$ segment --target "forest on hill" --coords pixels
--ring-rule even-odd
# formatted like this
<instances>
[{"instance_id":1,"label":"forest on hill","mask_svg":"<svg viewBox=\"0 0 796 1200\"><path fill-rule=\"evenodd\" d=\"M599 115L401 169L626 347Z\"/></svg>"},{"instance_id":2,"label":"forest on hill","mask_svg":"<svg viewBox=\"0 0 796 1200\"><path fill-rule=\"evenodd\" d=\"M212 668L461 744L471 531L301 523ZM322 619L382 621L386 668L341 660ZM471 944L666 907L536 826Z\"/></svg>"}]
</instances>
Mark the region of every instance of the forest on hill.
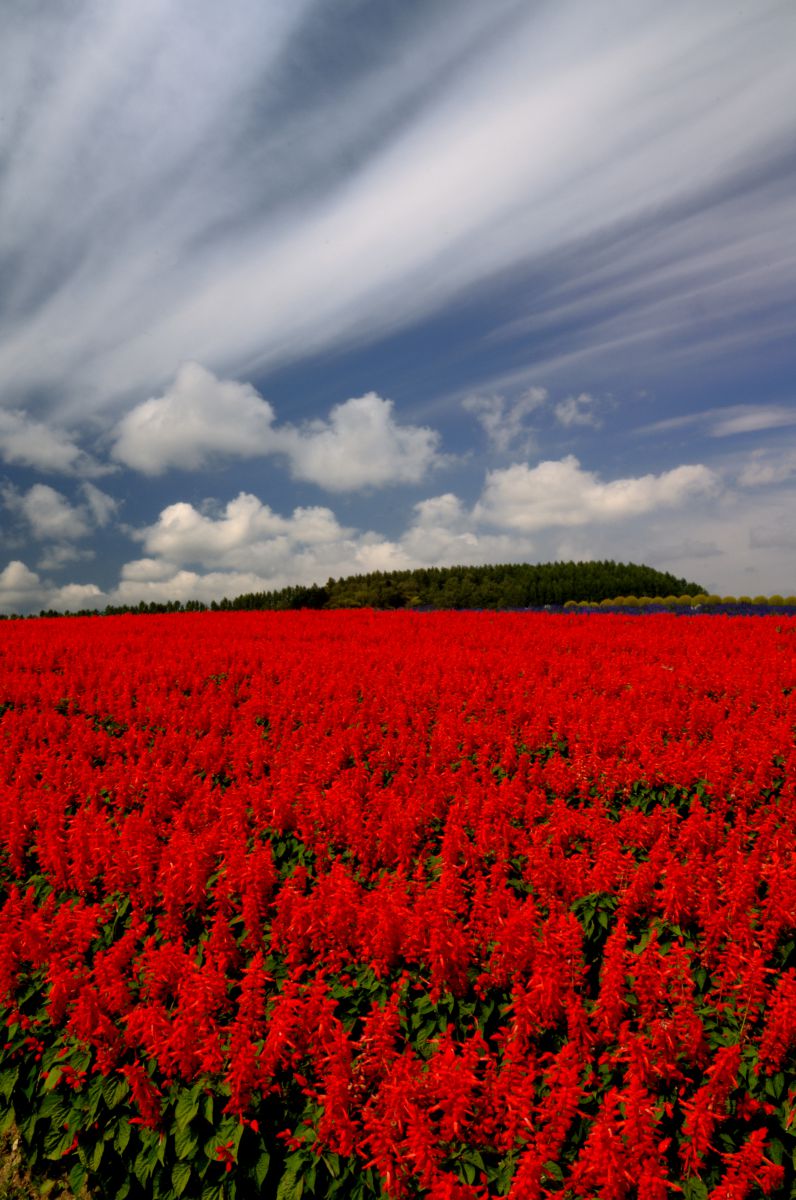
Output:
<instances>
[{"instance_id":1,"label":"forest on hill","mask_svg":"<svg viewBox=\"0 0 796 1200\"><path fill-rule=\"evenodd\" d=\"M53 610L42 610L38 616L84 615L213 611L369 608L381 610L410 609L521 609L563 605L568 602L597 604L620 597L662 597L695 596L706 591L700 584L642 565L606 560L536 564L523 563L471 566L429 567L331 578L324 584L292 585L277 590L247 593L207 604L200 600L142 601L137 604L106 606L103 610L85 609L66 614Z\"/></svg>"},{"instance_id":2,"label":"forest on hill","mask_svg":"<svg viewBox=\"0 0 796 1200\"><path fill-rule=\"evenodd\" d=\"M245 594L212 606L221 609L371 608L378 609L423 608L442 609L510 609L561 605L568 601L599 601L620 596L660 596L703 593L703 586L642 565L619 563L612 561L538 563L521 563L473 566L427 567L399 571L377 572L328 580L325 585L295 586L274 591Z\"/></svg>"}]
</instances>

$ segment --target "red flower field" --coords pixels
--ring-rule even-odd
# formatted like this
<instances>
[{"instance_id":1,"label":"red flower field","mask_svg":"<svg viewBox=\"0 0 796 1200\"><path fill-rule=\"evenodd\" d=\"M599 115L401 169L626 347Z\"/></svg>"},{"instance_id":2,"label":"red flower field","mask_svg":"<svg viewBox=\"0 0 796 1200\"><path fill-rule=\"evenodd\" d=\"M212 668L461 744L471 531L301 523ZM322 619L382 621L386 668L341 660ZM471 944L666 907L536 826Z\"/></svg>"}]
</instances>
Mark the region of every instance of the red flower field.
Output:
<instances>
[{"instance_id":1,"label":"red flower field","mask_svg":"<svg viewBox=\"0 0 796 1200\"><path fill-rule=\"evenodd\" d=\"M732 1200L793 1190L796 1122L796 619L556 614L318 612L193 614L0 622L0 1000L6 1031L0 1046L0 1118L17 1129L33 1165L49 1164L109 1196L198 1197L412 1197L464 1200L496 1196Z\"/></svg>"}]
</instances>

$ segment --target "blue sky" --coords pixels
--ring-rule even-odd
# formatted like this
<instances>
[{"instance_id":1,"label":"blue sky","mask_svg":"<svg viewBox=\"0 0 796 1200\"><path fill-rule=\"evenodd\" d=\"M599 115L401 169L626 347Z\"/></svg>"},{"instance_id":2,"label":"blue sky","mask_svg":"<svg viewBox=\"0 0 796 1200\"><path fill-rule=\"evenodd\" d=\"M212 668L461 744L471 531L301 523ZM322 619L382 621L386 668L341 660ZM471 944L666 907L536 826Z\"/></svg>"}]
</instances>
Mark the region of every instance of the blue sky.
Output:
<instances>
[{"instance_id":1,"label":"blue sky","mask_svg":"<svg viewBox=\"0 0 796 1200\"><path fill-rule=\"evenodd\" d=\"M0 83L0 612L228 595L376 569L444 563L601 558L647 562L727 594L796 593L796 88L792 68L796 13L792 1L673 0L489 0L254 0L11 2L4 8Z\"/></svg>"}]
</instances>

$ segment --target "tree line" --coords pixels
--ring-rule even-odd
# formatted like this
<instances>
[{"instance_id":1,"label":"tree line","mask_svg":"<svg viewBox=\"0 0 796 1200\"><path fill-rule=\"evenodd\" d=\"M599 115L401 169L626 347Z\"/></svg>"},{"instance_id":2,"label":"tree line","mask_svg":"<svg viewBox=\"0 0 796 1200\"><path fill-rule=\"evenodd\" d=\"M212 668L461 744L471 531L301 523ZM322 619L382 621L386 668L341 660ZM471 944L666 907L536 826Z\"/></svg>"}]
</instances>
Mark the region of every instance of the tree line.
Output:
<instances>
[{"instance_id":1,"label":"tree line","mask_svg":"<svg viewBox=\"0 0 796 1200\"><path fill-rule=\"evenodd\" d=\"M103 615L205 611L371 608L376 609L516 609L561 606L568 601L597 603L621 596L661 596L704 593L702 585L644 565L603 560L599 561L534 564L520 563L473 566L431 567L330 578L325 584L295 585L276 590L246 593L206 604L198 600L144 601L130 605L108 605L101 611ZM69 615L98 615L99 609L82 609ZM39 616L60 616L64 613L43 609Z\"/></svg>"}]
</instances>

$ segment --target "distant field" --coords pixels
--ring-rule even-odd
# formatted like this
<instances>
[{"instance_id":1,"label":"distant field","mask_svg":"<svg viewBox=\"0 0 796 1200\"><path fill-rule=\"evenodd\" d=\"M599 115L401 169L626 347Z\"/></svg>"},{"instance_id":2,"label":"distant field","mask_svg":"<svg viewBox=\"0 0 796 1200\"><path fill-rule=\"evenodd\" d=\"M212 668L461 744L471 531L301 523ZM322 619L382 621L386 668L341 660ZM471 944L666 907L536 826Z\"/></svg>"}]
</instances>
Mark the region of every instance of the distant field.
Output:
<instances>
[{"instance_id":1,"label":"distant field","mask_svg":"<svg viewBox=\"0 0 796 1200\"><path fill-rule=\"evenodd\" d=\"M793 1194L796 1171L796 618L622 614L341 612L197 613L0 623L0 1008L7 1033L0 1045L0 1131L12 1128L27 1166L109 1197L412 1197L471 1200L494 1196L664 1200L678 1184L687 1200Z\"/></svg>"}]
</instances>

